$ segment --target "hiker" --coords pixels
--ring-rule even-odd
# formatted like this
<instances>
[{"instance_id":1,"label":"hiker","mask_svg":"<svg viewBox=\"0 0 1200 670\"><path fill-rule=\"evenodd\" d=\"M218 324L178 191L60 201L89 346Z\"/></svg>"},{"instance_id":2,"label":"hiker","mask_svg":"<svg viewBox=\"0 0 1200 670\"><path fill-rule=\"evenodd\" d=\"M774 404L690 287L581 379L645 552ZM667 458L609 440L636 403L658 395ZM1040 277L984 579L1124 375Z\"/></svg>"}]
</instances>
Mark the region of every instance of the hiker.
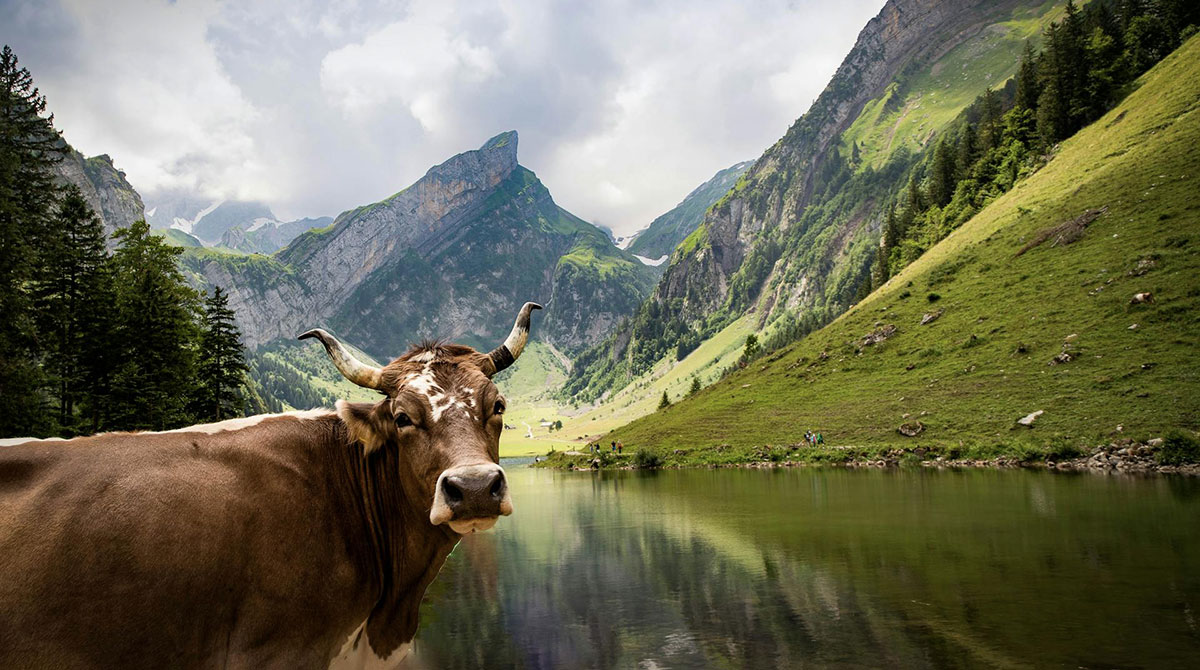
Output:
<instances>
[{"instance_id":1,"label":"hiker","mask_svg":"<svg viewBox=\"0 0 1200 670\"><path fill-rule=\"evenodd\" d=\"M623 442L618 442L617 445L617 451L619 455L622 453L623 449Z\"/></svg>"},{"instance_id":2,"label":"hiker","mask_svg":"<svg viewBox=\"0 0 1200 670\"><path fill-rule=\"evenodd\" d=\"M816 441L818 445L823 445L824 443L823 436L822 434L818 432L816 436Z\"/></svg>"},{"instance_id":3,"label":"hiker","mask_svg":"<svg viewBox=\"0 0 1200 670\"><path fill-rule=\"evenodd\" d=\"M614 440L611 444L611 450L614 454L617 450L617 444Z\"/></svg>"}]
</instances>

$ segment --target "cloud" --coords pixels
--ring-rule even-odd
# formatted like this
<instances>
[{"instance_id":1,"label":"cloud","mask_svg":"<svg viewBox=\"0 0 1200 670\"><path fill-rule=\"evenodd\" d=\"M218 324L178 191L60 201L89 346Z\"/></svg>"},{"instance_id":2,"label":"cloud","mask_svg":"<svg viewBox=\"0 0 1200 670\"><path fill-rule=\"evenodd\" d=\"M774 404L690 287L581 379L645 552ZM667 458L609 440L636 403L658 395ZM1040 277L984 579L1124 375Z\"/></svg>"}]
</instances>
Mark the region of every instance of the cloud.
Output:
<instances>
[{"instance_id":1,"label":"cloud","mask_svg":"<svg viewBox=\"0 0 1200 670\"><path fill-rule=\"evenodd\" d=\"M758 155L779 137L820 92L868 19L879 11L883 0L764 0L754 3L693 0L569 2L565 0L364 0L333 4L314 0L259 0L252 3L205 0L107 2L0 0L0 23L13 26L11 44L48 97L58 125L84 153L109 153L142 191L188 188L222 196L265 200L283 217L331 214L389 195L420 177L429 167L508 128L521 133L521 162L538 173L562 207L625 235L647 224L720 168Z\"/></svg>"}]
</instances>

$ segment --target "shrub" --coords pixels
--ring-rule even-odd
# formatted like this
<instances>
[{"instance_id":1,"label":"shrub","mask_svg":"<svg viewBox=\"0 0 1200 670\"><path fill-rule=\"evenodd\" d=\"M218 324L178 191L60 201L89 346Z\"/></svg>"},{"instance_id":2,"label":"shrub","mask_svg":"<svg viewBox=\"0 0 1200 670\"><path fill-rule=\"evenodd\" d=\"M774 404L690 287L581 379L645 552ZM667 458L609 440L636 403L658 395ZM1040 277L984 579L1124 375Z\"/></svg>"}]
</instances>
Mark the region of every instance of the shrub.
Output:
<instances>
[{"instance_id":1,"label":"shrub","mask_svg":"<svg viewBox=\"0 0 1200 670\"><path fill-rule=\"evenodd\" d=\"M927 299L930 303L936 302L942 298L939 294L932 292L928 294Z\"/></svg>"},{"instance_id":2,"label":"shrub","mask_svg":"<svg viewBox=\"0 0 1200 670\"><path fill-rule=\"evenodd\" d=\"M1193 437L1181 431L1173 431L1166 436L1156 456L1158 462L1163 465L1181 465L1187 463L1200 463L1200 443Z\"/></svg>"},{"instance_id":3,"label":"shrub","mask_svg":"<svg viewBox=\"0 0 1200 670\"><path fill-rule=\"evenodd\" d=\"M639 449L636 453L634 459L634 466L638 469L652 469L662 467L662 458L656 453L642 449Z\"/></svg>"}]
</instances>

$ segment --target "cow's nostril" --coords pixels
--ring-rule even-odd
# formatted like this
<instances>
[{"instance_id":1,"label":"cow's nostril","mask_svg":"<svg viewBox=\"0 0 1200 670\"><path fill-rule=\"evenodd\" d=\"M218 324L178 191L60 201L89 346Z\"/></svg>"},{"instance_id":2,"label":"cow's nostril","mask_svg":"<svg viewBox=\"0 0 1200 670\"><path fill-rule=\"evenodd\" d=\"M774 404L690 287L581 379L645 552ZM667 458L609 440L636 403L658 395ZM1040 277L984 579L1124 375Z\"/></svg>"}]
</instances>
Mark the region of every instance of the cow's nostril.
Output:
<instances>
[{"instance_id":1,"label":"cow's nostril","mask_svg":"<svg viewBox=\"0 0 1200 670\"><path fill-rule=\"evenodd\" d=\"M463 499L463 494L462 490L448 479L443 479L443 491L448 503L452 504L461 502Z\"/></svg>"},{"instance_id":2,"label":"cow's nostril","mask_svg":"<svg viewBox=\"0 0 1200 670\"><path fill-rule=\"evenodd\" d=\"M503 492L504 484L504 480L502 476L497 476L490 489L491 496L495 498L499 498Z\"/></svg>"}]
</instances>

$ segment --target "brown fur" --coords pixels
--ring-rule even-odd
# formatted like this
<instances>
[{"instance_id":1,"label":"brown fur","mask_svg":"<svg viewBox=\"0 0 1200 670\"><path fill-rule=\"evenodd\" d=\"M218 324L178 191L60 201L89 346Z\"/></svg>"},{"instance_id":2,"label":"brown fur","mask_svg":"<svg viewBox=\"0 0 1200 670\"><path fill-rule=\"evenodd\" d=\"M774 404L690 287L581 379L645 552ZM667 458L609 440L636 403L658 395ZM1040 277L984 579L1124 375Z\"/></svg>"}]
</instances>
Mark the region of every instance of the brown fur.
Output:
<instances>
[{"instance_id":1,"label":"brown fur","mask_svg":"<svg viewBox=\"0 0 1200 670\"><path fill-rule=\"evenodd\" d=\"M252 427L213 433L109 434L51 443L33 442L0 450L0 667L45 668L96 667L188 667L323 668L362 621L374 653L383 658L415 635L420 599L460 537L447 527L430 525L430 505L439 473L453 466L497 462L502 418L493 411L503 399L488 377L488 357L467 347L439 344L412 350L383 369L387 397L376 403L339 403L339 412L312 420L273 416ZM440 388L474 399L472 411L446 412L434 423L428 397L407 387L404 380L427 367ZM397 428L397 413L407 413L414 425ZM428 363L411 360L429 351L437 357Z\"/></svg>"}]
</instances>

